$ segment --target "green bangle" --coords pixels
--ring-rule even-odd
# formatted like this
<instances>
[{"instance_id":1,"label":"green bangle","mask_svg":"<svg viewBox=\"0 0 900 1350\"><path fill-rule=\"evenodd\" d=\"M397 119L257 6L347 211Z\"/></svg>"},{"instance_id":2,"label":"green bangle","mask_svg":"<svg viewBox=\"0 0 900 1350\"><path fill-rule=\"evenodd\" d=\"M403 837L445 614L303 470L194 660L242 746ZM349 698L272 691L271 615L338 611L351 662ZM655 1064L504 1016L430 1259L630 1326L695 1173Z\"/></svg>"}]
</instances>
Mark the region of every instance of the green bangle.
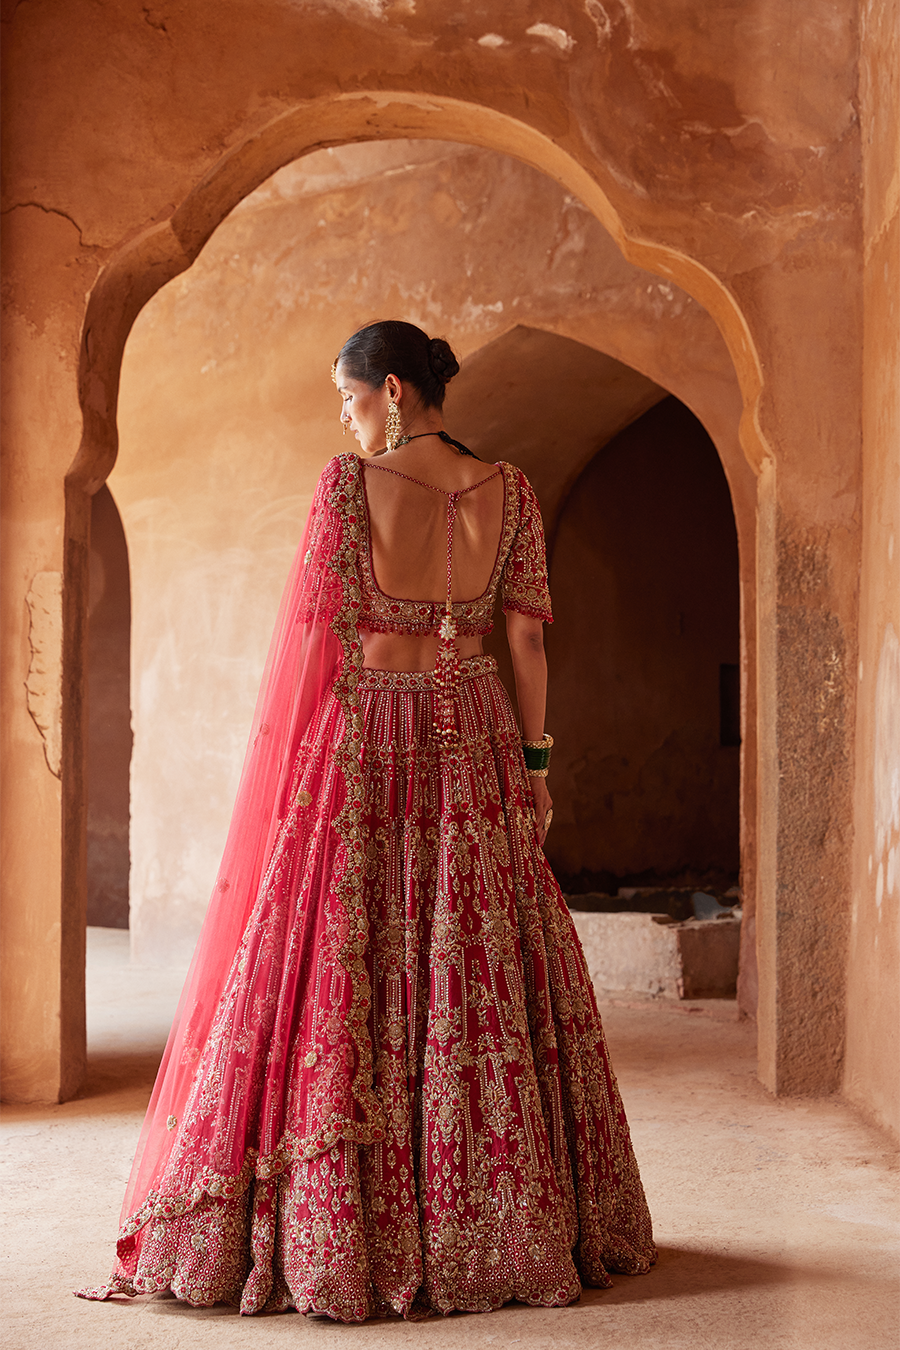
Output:
<instances>
[{"instance_id":1,"label":"green bangle","mask_svg":"<svg viewBox=\"0 0 900 1350\"><path fill-rule=\"evenodd\" d=\"M553 738L546 734L541 741L522 741L523 755L527 771L536 776L546 776L549 768Z\"/></svg>"}]
</instances>

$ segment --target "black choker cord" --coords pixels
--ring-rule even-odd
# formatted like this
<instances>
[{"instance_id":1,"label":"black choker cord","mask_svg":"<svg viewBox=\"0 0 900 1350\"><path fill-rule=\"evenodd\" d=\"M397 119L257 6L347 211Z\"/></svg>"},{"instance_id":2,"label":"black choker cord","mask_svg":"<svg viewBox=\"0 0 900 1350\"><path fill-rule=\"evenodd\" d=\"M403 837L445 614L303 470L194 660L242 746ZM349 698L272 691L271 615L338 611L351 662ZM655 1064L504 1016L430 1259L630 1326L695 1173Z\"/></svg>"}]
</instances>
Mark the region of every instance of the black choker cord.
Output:
<instances>
[{"instance_id":1,"label":"black choker cord","mask_svg":"<svg viewBox=\"0 0 900 1350\"><path fill-rule=\"evenodd\" d=\"M447 432L442 430L437 432L421 433L411 436L403 436L398 444L405 444L417 439L432 435L436 435L445 443L453 446L460 454L469 456L481 462L479 457L467 447L450 437Z\"/></svg>"}]
</instances>

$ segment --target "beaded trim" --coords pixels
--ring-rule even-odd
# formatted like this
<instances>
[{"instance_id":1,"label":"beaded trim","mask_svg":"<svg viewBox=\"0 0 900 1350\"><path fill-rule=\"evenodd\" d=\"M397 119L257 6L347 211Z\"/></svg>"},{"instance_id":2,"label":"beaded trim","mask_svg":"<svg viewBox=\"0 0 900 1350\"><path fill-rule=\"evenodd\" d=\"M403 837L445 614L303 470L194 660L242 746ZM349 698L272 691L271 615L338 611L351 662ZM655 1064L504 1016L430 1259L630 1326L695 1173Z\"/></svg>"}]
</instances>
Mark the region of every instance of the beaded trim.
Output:
<instances>
[{"instance_id":1,"label":"beaded trim","mask_svg":"<svg viewBox=\"0 0 900 1350\"><path fill-rule=\"evenodd\" d=\"M358 618L358 626L369 631L418 635L439 635L445 607L443 601L419 601L390 596L380 590L375 579L362 461L358 461L358 484L362 499L360 517L362 538L359 561L363 587L363 606ZM493 569L487 587L480 597L470 600L453 602L452 611L457 636L482 636L492 632L495 597L501 574L519 524L519 498L517 472L514 466L501 462L500 466L504 479L504 497L503 520Z\"/></svg>"},{"instance_id":2,"label":"beaded trim","mask_svg":"<svg viewBox=\"0 0 900 1350\"><path fill-rule=\"evenodd\" d=\"M360 670L357 688L361 691L375 690L379 691L406 692L437 691L438 687L434 669L422 671L395 671L364 668ZM460 682L496 673L498 664L493 656L479 655L462 659L460 663Z\"/></svg>"}]
</instances>

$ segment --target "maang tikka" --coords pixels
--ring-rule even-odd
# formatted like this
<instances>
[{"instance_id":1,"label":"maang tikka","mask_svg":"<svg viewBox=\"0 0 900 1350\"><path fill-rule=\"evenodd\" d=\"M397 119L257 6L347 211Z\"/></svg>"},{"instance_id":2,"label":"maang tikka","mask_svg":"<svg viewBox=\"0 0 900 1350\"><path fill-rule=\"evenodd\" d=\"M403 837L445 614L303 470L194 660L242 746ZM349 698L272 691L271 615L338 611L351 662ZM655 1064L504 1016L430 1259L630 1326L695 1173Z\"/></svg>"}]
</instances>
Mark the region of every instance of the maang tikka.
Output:
<instances>
[{"instance_id":1,"label":"maang tikka","mask_svg":"<svg viewBox=\"0 0 900 1350\"><path fill-rule=\"evenodd\" d=\"M395 449L401 434L401 424L399 407L391 396L388 406L388 412L385 425L385 436L386 448L389 452Z\"/></svg>"}]
</instances>

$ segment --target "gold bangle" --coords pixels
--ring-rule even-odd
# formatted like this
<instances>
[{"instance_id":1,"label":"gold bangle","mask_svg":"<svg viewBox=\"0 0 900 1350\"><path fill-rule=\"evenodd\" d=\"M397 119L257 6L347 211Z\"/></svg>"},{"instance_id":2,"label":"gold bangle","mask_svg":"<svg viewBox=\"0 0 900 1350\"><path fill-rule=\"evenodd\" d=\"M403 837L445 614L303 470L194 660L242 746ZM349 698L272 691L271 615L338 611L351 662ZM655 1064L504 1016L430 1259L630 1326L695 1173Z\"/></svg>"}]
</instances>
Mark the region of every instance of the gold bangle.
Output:
<instances>
[{"instance_id":1,"label":"gold bangle","mask_svg":"<svg viewBox=\"0 0 900 1350\"><path fill-rule=\"evenodd\" d=\"M541 769L527 769L528 776L531 777L546 778L549 773L549 766Z\"/></svg>"},{"instance_id":2,"label":"gold bangle","mask_svg":"<svg viewBox=\"0 0 900 1350\"><path fill-rule=\"evenodd\" d=\"M546 733L541 740L528 740L522 739L521 743L523 748L542 749L551 749L554 744L553 737Z\"/></svg>"}]
</instances>

